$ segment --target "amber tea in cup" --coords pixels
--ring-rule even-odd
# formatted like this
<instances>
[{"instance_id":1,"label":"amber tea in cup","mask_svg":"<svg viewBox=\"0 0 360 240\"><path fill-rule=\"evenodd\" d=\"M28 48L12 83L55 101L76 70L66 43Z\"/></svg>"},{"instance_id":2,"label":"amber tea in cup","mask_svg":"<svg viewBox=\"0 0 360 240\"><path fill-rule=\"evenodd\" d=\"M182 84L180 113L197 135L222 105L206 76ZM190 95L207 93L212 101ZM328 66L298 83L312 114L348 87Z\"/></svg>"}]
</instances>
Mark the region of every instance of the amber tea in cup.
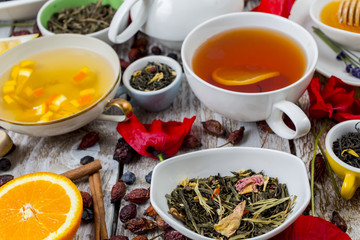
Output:
<instances>
[{"instance_id":1,"label":"amber tea in cup","mask_svg":"<svg viewBox=\"0 0 360 240\"><path fill-rule=\"evenodd\" d=\"M196 51L194 55L192 64L194 73L207 82L218 87L229 90L238 92L253 93L273 91L290 85L300 79L303 75L306 69L306 56L301 46L294 40L283 33L272 30L261 28L246 28L236 29L236 28L222 32L211 37L200 46Z\"/></svg>"}]
</instances>

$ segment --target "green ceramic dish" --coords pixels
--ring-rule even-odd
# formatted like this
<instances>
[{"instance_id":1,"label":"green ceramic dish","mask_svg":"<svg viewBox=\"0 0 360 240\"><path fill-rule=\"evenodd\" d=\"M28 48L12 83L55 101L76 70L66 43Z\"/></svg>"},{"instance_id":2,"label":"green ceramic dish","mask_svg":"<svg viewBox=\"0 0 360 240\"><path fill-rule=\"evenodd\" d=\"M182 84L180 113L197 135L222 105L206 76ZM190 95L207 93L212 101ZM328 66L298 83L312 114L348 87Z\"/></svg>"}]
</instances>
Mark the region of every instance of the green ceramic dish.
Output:
<instances>
[{"instance_id":1,"label":"green ceramic dish","mask_svg":"<svg viewBox=\"0 0 360 240\"><path fill-rule=\"evenodd\" d=\"M99 0L51 0L46 2L39 11L37 17L37 23L41 33L45 36L49 35L53 35L53 33L47 30L47 23L53 14L62 10L66 8L73 8L87 5L93 3L95 3ZM98 38L105 41L109 42L107 36L108 28L107 28L100 31L86 35ZM102 0L102 5L110 4L114 9L118 9L120 7L124 0Z\"/></svg>"}]
</instances>

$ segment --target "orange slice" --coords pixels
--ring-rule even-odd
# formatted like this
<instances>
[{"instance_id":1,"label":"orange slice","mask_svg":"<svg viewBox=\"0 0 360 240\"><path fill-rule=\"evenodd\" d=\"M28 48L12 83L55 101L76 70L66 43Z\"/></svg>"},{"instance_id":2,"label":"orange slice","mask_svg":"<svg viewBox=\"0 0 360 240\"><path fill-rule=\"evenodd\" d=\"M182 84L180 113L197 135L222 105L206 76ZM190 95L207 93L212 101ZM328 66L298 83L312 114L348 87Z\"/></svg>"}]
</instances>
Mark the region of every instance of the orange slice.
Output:
<instances>
[{"instance_id":1,"label":"orange slice","mask_svg":"<svg viewBox=\"0 0 360 240\"><path fill-rule=\"evenodd\" d=\"M73 240L81 220L82 210L82 198L80 193L75 184L65 177L54 173L32 173L16 178L0 187L0 240L44 240Z\"/></svg>"},{"instance_id":2,"label":"orange slice","mask_svg":"<svg viewBox=\"0 0 360 240\"><path fill-rule=\"evenodd\" d=\"M252 70L233 67L231 68L219 68L215 70L212 74L213 80L224 85L247 85L259 82L280 75L280 73L275 71L271 72L265 70L257 69Z\"/></svg>"}]
</instances>

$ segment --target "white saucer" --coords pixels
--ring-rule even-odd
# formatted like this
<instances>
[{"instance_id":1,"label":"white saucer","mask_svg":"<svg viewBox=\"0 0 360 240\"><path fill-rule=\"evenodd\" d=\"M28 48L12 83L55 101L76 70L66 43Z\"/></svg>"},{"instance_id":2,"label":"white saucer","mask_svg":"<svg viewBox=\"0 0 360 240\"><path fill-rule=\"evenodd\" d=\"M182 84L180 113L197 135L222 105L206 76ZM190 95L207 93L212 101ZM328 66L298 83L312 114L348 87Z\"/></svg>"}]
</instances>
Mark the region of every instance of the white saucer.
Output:
<instances>
[{"instance_id":1,"label":"white saucer","mask_svg":"<svg viewBox=\"0 0 360 240\"><path fill-rule=\"evenodd\" d=\"M23 20L27 19L31 19L35 18L38 12L38 11L41 7L46 1L47 0L12 0L10 1L0 2L0 20L7 21Z\"/></svg>"},{"instance_id":2,"label":"white saucer","mask_svg":"<svg viewBox=\"0 0 360 240\"><path fill-rule=\"evenodd\" d=\"M317 27L310 17L309 11L311 0L296 0L292 8L291 14L289 17L289 19L301 25L305 28L311 33L315 40L318 46L319 54L318 62L316 66L316 70L325 76L329 77L333 75L339 78L346 83L353 86L360 86L360 79L354 77L349 73L345 72L345 63L336 59L337 54L322 41L313 31L312 26ZM356 56L360 57L360 52L355 52L353 51Z\"/></svg>"}]
</instances>

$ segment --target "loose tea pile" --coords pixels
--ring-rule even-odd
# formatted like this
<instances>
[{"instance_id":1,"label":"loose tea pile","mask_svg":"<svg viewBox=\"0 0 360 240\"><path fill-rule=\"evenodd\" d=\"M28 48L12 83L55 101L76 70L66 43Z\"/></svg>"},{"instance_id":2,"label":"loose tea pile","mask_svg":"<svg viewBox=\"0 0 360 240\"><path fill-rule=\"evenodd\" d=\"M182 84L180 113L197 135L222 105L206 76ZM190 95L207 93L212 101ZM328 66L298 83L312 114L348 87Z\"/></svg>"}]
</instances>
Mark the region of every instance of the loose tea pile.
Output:
<instances>
[{"instance_id":1,"label":"loose tea pile","mask_svg":"<svg viewBox=\"0 0 360 240\"><path fill-rule=\"evenodd\" d=\"M109 26L114 15L115 15L116 9L112 8L109 4L102 5L100 0L96 3L92 3L84 6L73 8L68 8L64 9L57 13L54 13L49 20L47 26L48 30L54 33L67 33L88 34L96 32L105 29Z\"/></svg>"},{"instance_id":2,"label":"loose tea pile","mask_svg":"<svg viewBox=\"0 0 360 240\"><path fill-rule=\"evenodd\" d=\"M280 184L277 179L266 176L261 173L256 173L251 170L232 172L233 176L227 176L223 177L219 175L200 179L186 179L179 184L171 193L166 195L170 212L174 217L183 221L186 227L193 231L205 236L216 239L243 239L258 236L268 232L282 224L290 212L297 196L295 196L291 199L285 184Z\"/></svg>"},{"instance_id":3,"label":"loose tea pile","mask_svg":"<svg viewBox=\"0 0 360 240\"><path fill-rule=\"evenodd\" d=\"M360 168L360 156L359 158L360 152L360 126L358 126L360 122L355 125L356 132L351 132L347 133L340 138L333 142L333 150L335 154L339 159L348 164L354 167Z\"/></svg>"},{"instance_id":4,"label":"loose tea pile","mask_svg":"<svg viewBox=\"0 0 360 240\"><path fill-rule=\"evenodd\" d=\"M136 89L142 91L152 91L161 89L169 85L173 82L177 75L175 71L171 67L166 64L164 64L157 62L149 62L146 67L133 73L130 83L131 86Z\"/></svg>"}]
</instances>

